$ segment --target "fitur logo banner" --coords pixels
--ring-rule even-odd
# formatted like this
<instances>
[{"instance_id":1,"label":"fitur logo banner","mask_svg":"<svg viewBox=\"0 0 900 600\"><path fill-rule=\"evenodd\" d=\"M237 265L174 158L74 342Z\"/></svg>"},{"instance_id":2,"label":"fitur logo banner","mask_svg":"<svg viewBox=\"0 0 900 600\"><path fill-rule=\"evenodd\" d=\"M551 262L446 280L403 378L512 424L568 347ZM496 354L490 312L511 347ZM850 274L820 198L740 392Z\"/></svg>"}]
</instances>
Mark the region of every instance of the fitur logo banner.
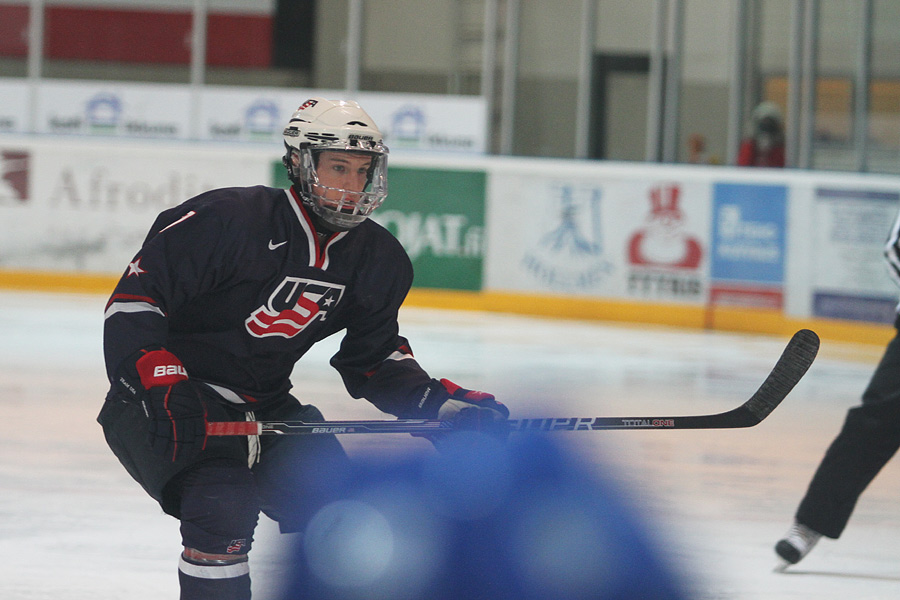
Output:
<instances>
[{"instance_id":1,"label":"fitur logo banner","mask_svg":"<svg viewBox=\"0 0 900 600\"><path fill-rule=\"evenodd\" d=\"M684 187L677 183L666 183L651 187L646 196L647 212L643 223L629 236L627 249L629 269L628 278L628 293L634 296L657 299L700 299L704 290L700 269L706 253L702 239L690 229L696 225L696 215L688 214L684 207Z\"/></svg>"}]
</instances>

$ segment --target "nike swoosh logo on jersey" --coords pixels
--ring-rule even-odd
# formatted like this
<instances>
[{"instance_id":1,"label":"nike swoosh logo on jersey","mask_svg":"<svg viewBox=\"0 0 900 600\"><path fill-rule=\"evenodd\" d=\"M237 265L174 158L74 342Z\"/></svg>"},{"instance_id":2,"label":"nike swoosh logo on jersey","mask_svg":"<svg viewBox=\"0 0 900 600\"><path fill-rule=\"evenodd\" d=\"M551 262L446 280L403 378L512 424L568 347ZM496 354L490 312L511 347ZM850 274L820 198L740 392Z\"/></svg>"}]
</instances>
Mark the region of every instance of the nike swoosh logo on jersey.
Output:
<instances>
[{"instance_id":1,"label":"nike swoosh logo on jersey","mask_svg":"<svg viewBox=\"0 0 900 600\"><path fill-rule=\"evenodd\" d=\"M275 244L271 239L268 244L268 248L271 250L274 250L283 245L287 243L287 241L285 241Z\"/></svg>"}]
</instances>

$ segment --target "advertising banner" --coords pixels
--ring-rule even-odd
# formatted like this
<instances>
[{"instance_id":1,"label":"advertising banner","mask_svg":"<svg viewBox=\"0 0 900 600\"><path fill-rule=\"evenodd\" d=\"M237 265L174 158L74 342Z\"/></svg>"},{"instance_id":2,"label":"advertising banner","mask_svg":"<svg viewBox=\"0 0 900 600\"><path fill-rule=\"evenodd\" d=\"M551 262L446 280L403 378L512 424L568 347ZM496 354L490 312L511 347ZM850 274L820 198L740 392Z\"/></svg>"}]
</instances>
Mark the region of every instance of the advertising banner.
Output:
<instances>
[{"instance_id":1,"label":"advertising banner","mask_svg":"<svg viewBox=\"0 0 900 600\"><path fill-rule=\"evenodd\" d=\"M17 133L26 131L28 127L30 91L29 84L25 79L5 78L0 78L0 133Z\"/></svg>"},{"instance_id":2,"label":"advertising banner","mask_svg":"<svg viewBox=\"0 0 900 600\"><path fill-rule=\"evenodd\" d=\"M530 291L700 304L705 300L709 189L708 184L683 181L656 181L639 178L558 179L549 177L504 175L494 174L490 184L487 284L491 289Z\"/></svg>"},{"instance_id":3,"label":"advertising banner","mask_svg":"<svg viewBox=\"0 0 900 600\"><path fill-rule=\"evenodd\" d=\"M897 301L897 288L887 274L883 253L884 244L900 207L900 196L897 192L855 189L817 188L814 194L814 230L813 252L815 256L813 279L813 312L815 316L886 323L894 322Z\"/></svg>"},{"instance_id":4,"label":"advertising banner","mask_svg":"<svg viewBox=\"0 0 900 600\"><path fill-rule=\"evenodd\" d=\"M393 233L403 245L411 259L415 270L414 287L472 290L481 290L484 253L485 192L487 175L482 171L441 170L391 167L389 171L389 195L384 205L372 214L373 219Z\"/></svg>"},{"instance_id":5,"label":"advertising banner","mask_svg":"<svg viewBox=\"0 0 900 600\"><path fill-rule=\"evenodd\" d=\"M3 234L0 238L0 268L105 273L119 273L138 249L158 213L206 190L234 185L253 185L267 182L269 158L254 158L232 152L204 153L147 148L121 147L117 145L91 146L64 144L42 144L38 146L7 146L0 143L0 159L5 175L0 186L0 221L3 225Z\"/></svg>"},{"instance_id":6,"label":"advertising banner","mask_svg":"<svg viewBox=\"0 0 900 600\"><path fill-rule=\"evenodd\" d=\"M348 98L344 91L304 89L248 88L207 86L202 91L200 108L201 138L235 141L251 141L280 143L282 129L298 106L309 97L317 96L332 99L350 99L357 101L376 123L384 136L386 144L393 150L437 151L467 153L483 153L486 149L485 131L486 115L483 98L474 96L456 96L359 92Z\"/></svg>"},{"instance_id":7,"label":"advertising banner","mask_svg":"<svg viewBox=\"0 0 900 600\"><path fill-rule=\"evenodd\" d=\"M708 264L709 242L705 235L709 218L709 185L682 181L659 183L648 188L641 186L642 194L631 201L643 209L643 219L635 225L630 225L627 241L627 267L628 271L627 290L629 296L653 300L674 301L695 304L704 300L708 283Z\"/></svg>"},{"instance_id":8,"label":"advertising banner","mask_svg":"<svg viewBox=\"0 0 900 600\"><path fill-rule=\"evenodd\" d=\"M481 96L453 96L414 94L386 94L360 93L358 100L378 125L384 135L387 145L393 150L415 150L481 154L487 151L486 138L487 111L484 100Z\"/></svg>"},{"instance_id":9,"label":"advertising banner","mask_svg":"<svg viewBox=\"0 0 900 600\"><path fill-rule=\"evenodd\" d=\"M14 207L23 205L28 203L30 199L30 192L29 183L31 175L31 152L26 148L11 147L7 148L0 147L0 207Z\"/></svg>"},{"instance_id":10,"label":"advertising banner","mask_svg":"<svg viewBox=\"0 0 900 600\"><path fill-rule=\"evenodd\" d=\"M257 142L269 144L277 153L282 147L283 141L282 132L294 111L307 99L314 96L335 99L346 99L346 92L331 90L295 88L291 89L223 86L204 86L199 97L199 115L200 129L197 133L200 139L242 142ZM363 108L381 125L377 116L369 112L369 107L363 104Z\"/></svg>"},{"instance_id":11,"label":"advertising banner","mask_svg":"<svg viewBox=\"0 0 900 600\"><path fill-rule=\"evenodd\" d=\"M359 92L348 98L346 91L313 89L206 86L195 88L182 84L157 84L133 82L43 80L35 85L35 123L31 125L31 84L22 79L0 78L0 132L25 133L32 127L39 133L148 138L181 139L272 143L280 145L282 130L297 107L309 97L356 100L375 121L392 150L434 151L480 155L486 151L487 116L484 98L477 96Z\"/></svg>"},{"instance_id":12,"label":"advertising banner","mask_svg":"<svg viewBox=\"0 0 900 600\"><path fill-rule=\"evenodd\" d=\"M190 137L191 95L188 87L159 84L100 82L45 81L40 84L38 97L36 130L41 133L105 136L126 136L132 138L152 138L185 139Z\"/></svg>"},{"instance_id":13,"label":"advertising banner","mask_svg":"<svg viewBox=\"0 0 900 600\"><path fill-rule=\"evenodd\" d=\"M713 187L712 249L710 303L762 307L779 309L783 307L783 290L786 259L787 227L787 187L782 185L760 185L736 183L715 183Z\"/></svg>"},{"instance_id":14,"label":"advertising banner","mask_svg":"<svg viewBox=\"0 0 900 600\"><path fill-rule=\"evenodd\" d=\"M240 88L207 86L200 97L199 123L201 128L197 133L201 139L270 143L275 151L282 146L282 131L292 113L308 94L305 89L289 95L280 90L261 88Z\"/></svg>"}]
</instances>

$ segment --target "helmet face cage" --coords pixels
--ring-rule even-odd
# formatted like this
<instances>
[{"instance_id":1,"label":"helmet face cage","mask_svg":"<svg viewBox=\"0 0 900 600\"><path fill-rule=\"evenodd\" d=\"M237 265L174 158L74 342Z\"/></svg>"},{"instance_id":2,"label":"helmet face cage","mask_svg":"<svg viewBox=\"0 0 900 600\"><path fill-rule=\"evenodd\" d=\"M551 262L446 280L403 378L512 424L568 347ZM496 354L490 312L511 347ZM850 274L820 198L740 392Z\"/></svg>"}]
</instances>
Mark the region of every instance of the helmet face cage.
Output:
<instances>
[{"instance_id":1,"label":"helmet face cage","mask_svg":"<svg viewBox=\"0 0 900 600\"><path fill-rule=\"evenodd\" d=\"M376 209L382 204L387 194L387 156L376 150L361 150L357 147L344 146L336 147L332 145L327 147L317 146L289 150L291 178L298 186L302 195L316 215L336 230L346 230L360 224ZM371 158L366 177L365 187L360 190L339 188L323 184L318 171L318 164L321 153L326 151L345 152L353 156L364 156Z\"/></svg>"},{"instance_id":2,"label":"helmet face cage","mask_svg":"<svg viewBox=\"0 0 900 600\"><path fill-rule=\"evenodd\" d=\"M387 194L387 159L388 149L382 142L382 134L369 116L356 102L331 100L315 97L307 100L294 113L284 132L286 151L284 162L291 180L307 206L329 227L338 231L350 229L365 220L384 200ZM353 164L360 164L360 156L369 159L365 181L362 185L351 185L363 189L347 189L335 187L333 173L319 172L320 160L324 152L347 153Z\"/></svg>"}]
</instances>

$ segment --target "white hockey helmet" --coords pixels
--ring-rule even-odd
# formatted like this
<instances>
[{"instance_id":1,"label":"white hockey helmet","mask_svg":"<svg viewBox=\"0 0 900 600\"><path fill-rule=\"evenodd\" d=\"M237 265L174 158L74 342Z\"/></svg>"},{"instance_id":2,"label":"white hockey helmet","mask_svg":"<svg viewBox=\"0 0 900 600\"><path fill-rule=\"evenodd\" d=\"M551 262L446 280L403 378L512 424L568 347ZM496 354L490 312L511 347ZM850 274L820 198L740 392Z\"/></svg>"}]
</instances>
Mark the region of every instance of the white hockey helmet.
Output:
<instances>
[{"instance_id":1,"label":"white hockey helmet","mask_svg":"<svg viewBox=\"0 0 900 600\"><path fill-rule=\"evenodd\" d=\"M364 221L387 197L387 159L388 149L383 143L383 136L372 119L356 102L331 100L315 96L307 100L295 111L283 133L286 152L283 161L290 179L294 183L304 202L329 228L338 231L348 230ZM368 165L364 189L347 189L324 185L317 170L320 154L325 151L345 152L355 155L362 155L372 158Z\"/></svg>"}]
</instances>

